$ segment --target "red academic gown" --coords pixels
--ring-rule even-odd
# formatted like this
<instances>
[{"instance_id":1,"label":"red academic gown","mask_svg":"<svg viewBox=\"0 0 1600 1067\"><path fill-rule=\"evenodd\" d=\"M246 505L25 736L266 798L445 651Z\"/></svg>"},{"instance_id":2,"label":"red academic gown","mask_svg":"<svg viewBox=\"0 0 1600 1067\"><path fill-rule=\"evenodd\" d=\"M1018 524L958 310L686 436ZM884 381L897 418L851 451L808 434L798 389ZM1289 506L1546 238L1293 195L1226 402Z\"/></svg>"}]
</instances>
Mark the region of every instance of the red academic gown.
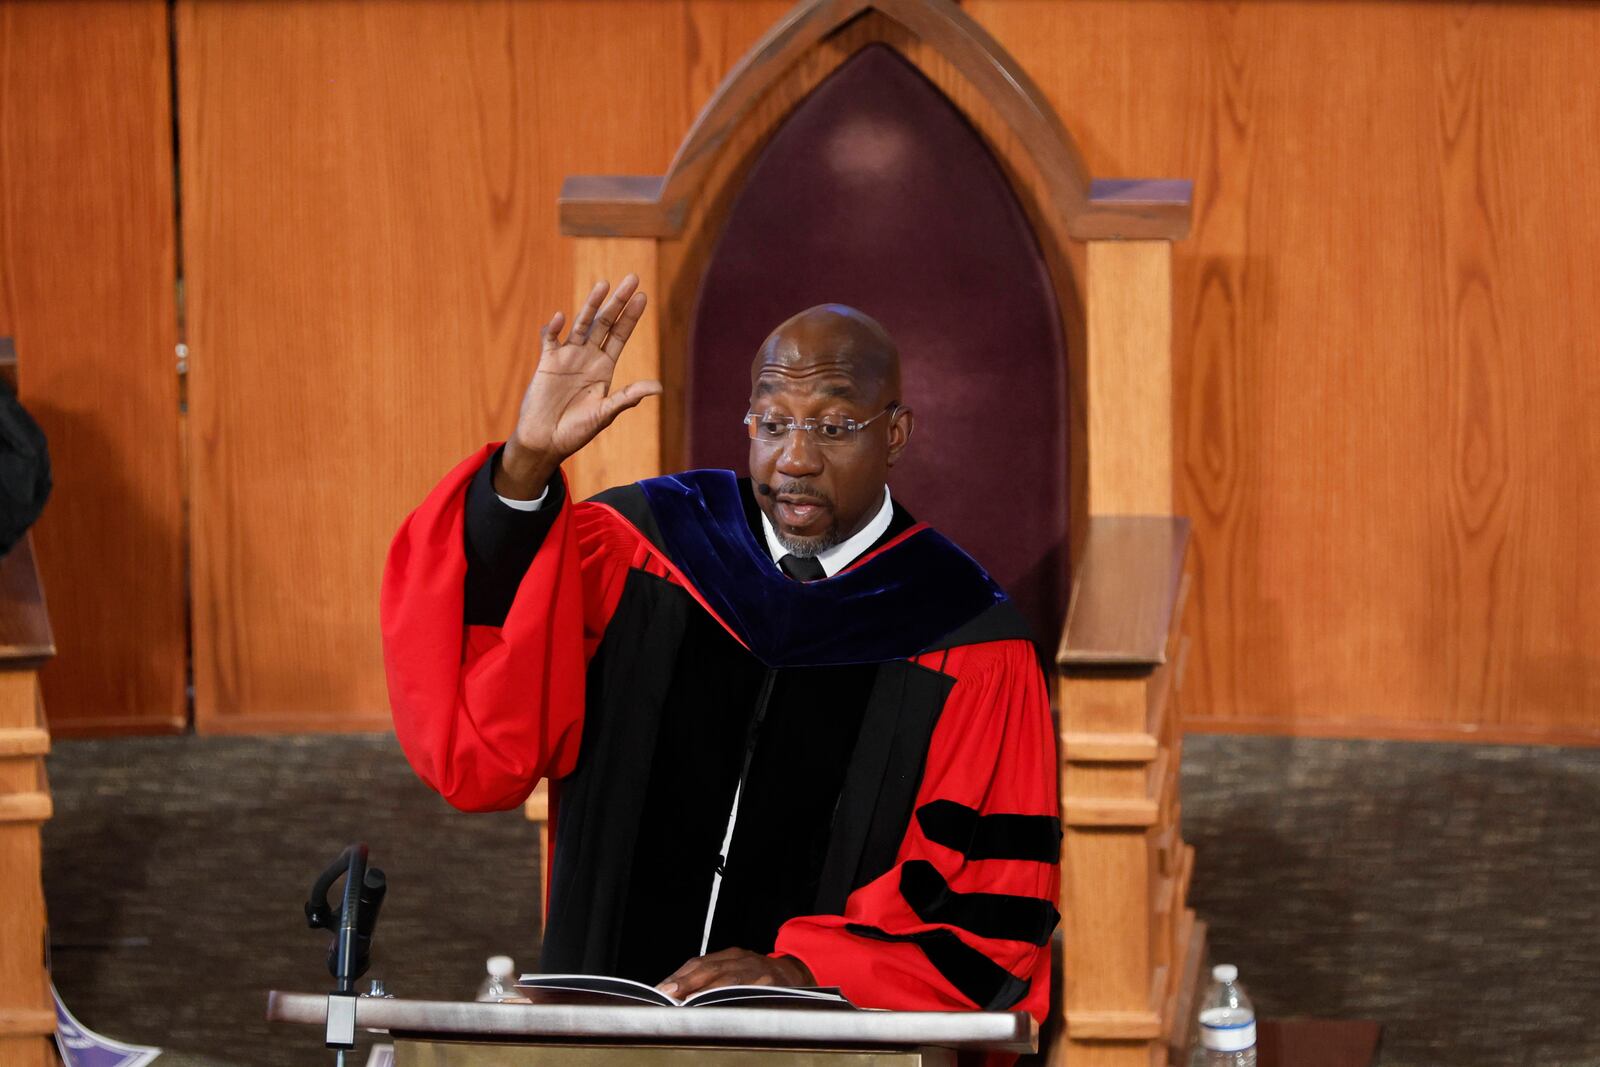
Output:
<instances>
[{"instance_id":1,"label":"red academic gown","mask_svg":"<svg viewBox=\"0 0 1600 1067\"><path fill-rule=\"evenodd\" d=\"M461 810L512 809L544 778L552 779L554 852L544 966L657 980L698 951L712 871L726 873L709 950L731 944L798 957L817 979L863 1006L918 1010L1027 1010L1042 1022L1049 1006L1050 935L1059 917L1057 763L1046 685L1035 651L1004 595L963 553L923 524L908 524L831 580L799 584L781 576L751 530L749 491L726 472L697 472L640 483L573 506L557 497L531 561L497 609L469 604L468 495L489 493L489 447L454 469L402 525L389 552L381 599L385 658L397 737L419 777ZM732 852L719 854L734 787L741 796Z\"/></svg>"}]
</instances>

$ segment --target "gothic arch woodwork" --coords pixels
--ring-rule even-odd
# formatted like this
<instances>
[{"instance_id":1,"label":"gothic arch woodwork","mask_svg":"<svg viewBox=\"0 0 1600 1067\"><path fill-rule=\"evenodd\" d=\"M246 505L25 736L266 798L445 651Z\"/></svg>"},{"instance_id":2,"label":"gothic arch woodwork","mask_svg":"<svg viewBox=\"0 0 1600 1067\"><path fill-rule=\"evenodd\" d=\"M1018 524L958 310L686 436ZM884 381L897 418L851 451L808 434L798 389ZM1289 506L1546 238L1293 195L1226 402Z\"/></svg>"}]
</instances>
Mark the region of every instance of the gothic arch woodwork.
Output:
<instances>
[{"instance_id":1,"label":"gothic arch woodwork","mask_svg":"<svg viewBox=\"0 0 1600 1067\"><path fill-rule=\"evenodd\" d=\"M665 395L638 408L568 462L567 473L576 495L688 465L706 455L686 430L694 399L690 355L701 292L754 169L813 91L870 47L888 51L971 127L1024 216L1052 295L1057 365L1043 391L1064 391L1064 475L1071 592L1055 664L1061 734L1063 843L1062 960L1045 1060L1052 1065L1148 1066L1177 1058L1204 949L1205 931L1186 904L1194 854L1179 835L1180 687L1187 523L1172 516L1171 242L1188 233L1190 182L1091 179L1073 141L1029 77L984 29L949 0L808 0L797 5L730 71L661 177L569 177L560 196L561 229L573 242L575 296L581 301L594 279L636 271L655 303L630 341L624 376L662 379ZM540 793L528 809L539 818Z\"/></svg>"},{"instance_id":2,"label":"gothic arch woodwork","mask_svg":"<svg viewBox=\"0 0 1600 1067\"><path fill-rule=\"evenodd\" d=\"M916 434L891 479L896 498L960 543L1008 590L1038 634L1059 634L1066 606L1066 347L1055 288L1032 228L1001 168L974 129L940 91L892 48L876 42L856 52L791 111L746 175L703 274L688 342L686 466L743 469L748 443L735 428L747 409L749 360L773 326L801 308L832 301L860 307L879 319L900 344L905 371L903 401L916 412Z\"/></svg>"}]
</instances>

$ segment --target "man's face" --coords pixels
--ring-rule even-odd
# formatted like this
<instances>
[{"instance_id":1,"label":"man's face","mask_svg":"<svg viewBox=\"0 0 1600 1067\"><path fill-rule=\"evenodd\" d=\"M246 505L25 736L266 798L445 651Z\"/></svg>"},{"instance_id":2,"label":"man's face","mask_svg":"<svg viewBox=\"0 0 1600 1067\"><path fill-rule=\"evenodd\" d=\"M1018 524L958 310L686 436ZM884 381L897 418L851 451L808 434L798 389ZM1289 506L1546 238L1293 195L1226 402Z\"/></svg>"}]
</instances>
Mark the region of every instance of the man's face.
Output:
<instances>
[{"instance_id":1,"label":"man's face","mask_svg":"<svg viewBox=\"0 0 1600 1067\"><path fill-rule=\"evenodd\" d=\"M750 473L756 485L770 485L771 495L757 492L757 503L771 521L781 543L792 554L810 557L845 540L865 526L881 507L887 475L910 435L911 412L898 409L836 443L823 443L818 434L797 428L775 440L757 436L750 443ZM879 378L867 380L851 362L799 351L787 359L769 359L758 367L749 408L755 415L864 422L882 414L898 397L887 395L891 388Z\"/></svg>"}]
</instances>

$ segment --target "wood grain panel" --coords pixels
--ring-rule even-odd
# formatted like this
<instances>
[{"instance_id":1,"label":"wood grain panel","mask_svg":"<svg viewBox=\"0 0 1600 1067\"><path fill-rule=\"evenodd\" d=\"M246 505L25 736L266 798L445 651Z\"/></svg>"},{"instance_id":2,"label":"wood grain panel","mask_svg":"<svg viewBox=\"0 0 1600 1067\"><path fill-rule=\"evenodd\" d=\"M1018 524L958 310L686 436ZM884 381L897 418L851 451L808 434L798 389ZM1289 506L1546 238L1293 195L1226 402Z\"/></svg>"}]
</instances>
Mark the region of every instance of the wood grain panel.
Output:
<instances>
[{"instance_id":1,"label":"wood grain panel","mask_svg":"<svg viewBox=\"0 0 1600 1067\"><path fill-rule=\"evenodd\" d=\"M1251 4L976 1L968 7L1033 74L1077 137L1093 174L1189 174L1196 179L1194 236L1174 248L1178 510L1194 518L1197 567L1187 710L1195 723L1299 732L1600 741L1600 494L1593 340L1600 330L1600 193L1583 177L1599 165L1600 85L1586 72L1600 40L1600 19L1584 5L1317 3Z\"/></svg>"},{"instance_id":2,"label":"wood grain panel","mask_svg":"<svg viewBox=\"0 0 1600 1067\"><path fill-rule=\"evenodd\" d=\"M400 519L452 463L477 445L507 433L536 355L538 325L571 300L571 250L555 233L555 202L563 175L579 171L660 172L689 118L684 67L686 23L681 6L644 3L453 4L403 2L188 4L178 16L192 379L193 545L197 722L205 730L310 729L384 725L388 709L379 661L376 591L385 547Z\"/></svg>"},{"instance_id":3,"label":"wood grain panel","mask_svg":"<svg viewBox=\"0 0 1600 1067\"><path fill-rule=\"evenodd\" d=\"M1170 515L1173 503L1171 334L1171 244L1164 241L1096 241L1088 242L1083 285L1086 291L1087 361L1088 478L1087 497L1091 516L1129 514Z\"/></svg>"},{"instance_id":4,"label":"wood grain panel","mask_svg":"<svg viewBox=\"0 0 1600 1067\"><path fill-rule=\"evenodd\" d=\"M1326 733L1600 739L1600 493L1600 380L1588 366L1600 323L1600 190L1586 178L1599 165L1600 87L1588 74L1600 23L1583 5L1162 2L975 0L963 6L1018 58L1073 132L1094 175L1187 175L1197 180L1193 237L1173 247L1175 455L1180 512L1193 518L1196 568L1185 707L1195 725ZM179 5L180 86L194 378L196 684L205 729L377 725L385 717L373 609L379 560L395 523L457 455L506 431L531 365L537 324L572 293L571 245L555 236L556 195L568 173L661 174L715 84L788 5L783 0L452 5L401 2L213 4ZM679 366L689 290L660 294L663 374ZM663 249L663 278L693 264L715 233ZM661 406L666 462L682 430ZM1002 160L1014 152L978 118ZM1015 172L1030 213L1040 201ZM1045 242L1061 263L1081 253Z\"/></svg>"},{"instance_id":5,"label":"wood grain panel","mask_svg":"<svg viewBox=\"0 0 1600 1067\"><path fill-rule=\"evenodd\" d=\"M166 5L158 0L0 5L0 332L16 336L21 397L50 438L54 491L34 534L60 653L42 672L53 732L59 734L180 730L186 722L178 384L175 368L177 311Z\"/></svg>"}]
</instances>

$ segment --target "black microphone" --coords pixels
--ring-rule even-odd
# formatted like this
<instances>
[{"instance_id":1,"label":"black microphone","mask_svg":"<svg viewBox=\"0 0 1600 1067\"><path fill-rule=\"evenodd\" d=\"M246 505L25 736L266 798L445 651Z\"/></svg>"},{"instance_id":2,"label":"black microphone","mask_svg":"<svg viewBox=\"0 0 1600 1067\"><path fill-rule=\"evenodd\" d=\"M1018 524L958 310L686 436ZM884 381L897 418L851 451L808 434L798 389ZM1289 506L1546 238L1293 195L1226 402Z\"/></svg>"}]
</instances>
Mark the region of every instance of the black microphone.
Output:
<instances>
[{"instance_id":1,"label":"black microphone","mask_svg":"<svg viewBox=\"0 0 1600 1067\"><path fill-rule=\"evenodd\" d=\"M766 483L758 483L756 487L759 494L766 496L770 496L774 494L770 485Z\"/></svg>"},{"instance_id":2,"label":"black microphone","mask_svg":"<svg viewBox=\"0 0 1600 1067\"><path fill-rule=\"evenodd\" d=\"M312 888L305 909L309 927L327 929L335 933L335 938L329 949L328 968L338 981L340 991L354 993L354 983L368 968L375 924L386 893L386 878L381 870L367 865L368 850L366 844L352 844L322 874ZM327 894L340 874L346 878L339 909L328 907Z\"/></svg>"},{"instance_id":3,"label":"black microphone","mask_svg":"<svg viewBox=\"0 0 1600 1067\"><path fill-rule=\"evenodd\" d=\"M348 873L335 941L330 954L330 970L338 980L342 990L347 988L353 991L355 980L365 974L370 965L373 936L380 908L386 893L386 877L380 869L365 867L366 856L364 846L360 859L362 869L358 871L353 859Z\"/></svg>"},{"instance_id":4,"label":"black microphone","mask_svg":"<svg viewBox=\"0 0 1600 1067\"><path fill-rule=\"evenodd\" d=\"M328 996L324 1045L340 1050L338 1062L344 1064L343 1051L355 1048L356 1010L356 979L366 972L370 963L373 934L379 911L386 893L386 878L381 870L368 866L368 848L363 842L351 845L315 880L304 909L309 926L335 932L328 954L328 969L337 981L337 989ZM340 908L329 907L328 893L341 874L345 880Z\"/></svg>"}]
</instances>

